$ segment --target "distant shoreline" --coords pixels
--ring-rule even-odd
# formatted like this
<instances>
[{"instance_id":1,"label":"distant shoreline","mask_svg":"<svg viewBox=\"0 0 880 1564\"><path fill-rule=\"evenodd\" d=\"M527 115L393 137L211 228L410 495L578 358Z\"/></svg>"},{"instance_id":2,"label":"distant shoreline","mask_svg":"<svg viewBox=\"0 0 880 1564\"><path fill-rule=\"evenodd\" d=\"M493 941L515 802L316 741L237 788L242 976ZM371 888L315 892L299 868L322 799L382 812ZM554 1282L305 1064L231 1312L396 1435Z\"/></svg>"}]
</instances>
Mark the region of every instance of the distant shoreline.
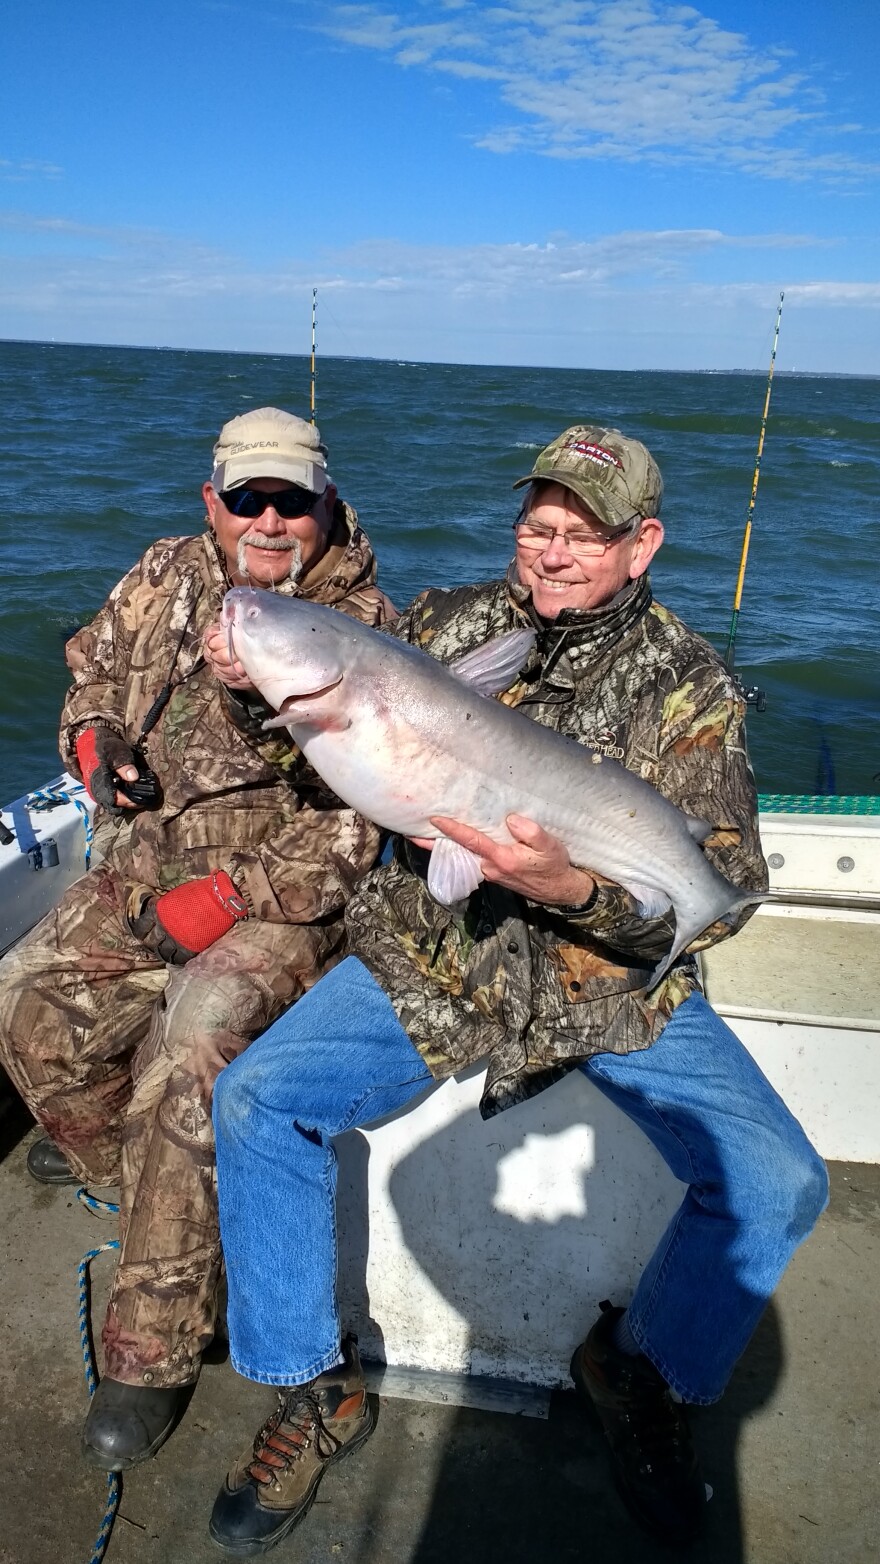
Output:
<instances>
[{"instance_id":1,"label":"distant shoreline","mask_svg":"<svg viewBox=\"0 0 880 1564\"><path fill-rule=\"evenodd\" d=\"M395 355L386 358L370 355L322 353L318 362L356 362L397 364L403 367L443 367L468 369L541 371L569 375L594 374L627 376L683 376L692 375L746 377L762 381L766 379L766 369L756 368L717 369L695 368L658 369L654 368L620 369L591 365L577 367L546 364L520 364L469 362L442 359L420 360L404 360ZM72 340L17 338L0 337L0 346L35 346L51 348L86 348L110 351L197 354L207 356L298 360L308 363L310 354L235 348L205 348L156 345L108 343ZM880 375L837 371L795 370L776 369L776 378L801 379L839 379L859 381L876 381Z\"/></svg>"}]
</instances>

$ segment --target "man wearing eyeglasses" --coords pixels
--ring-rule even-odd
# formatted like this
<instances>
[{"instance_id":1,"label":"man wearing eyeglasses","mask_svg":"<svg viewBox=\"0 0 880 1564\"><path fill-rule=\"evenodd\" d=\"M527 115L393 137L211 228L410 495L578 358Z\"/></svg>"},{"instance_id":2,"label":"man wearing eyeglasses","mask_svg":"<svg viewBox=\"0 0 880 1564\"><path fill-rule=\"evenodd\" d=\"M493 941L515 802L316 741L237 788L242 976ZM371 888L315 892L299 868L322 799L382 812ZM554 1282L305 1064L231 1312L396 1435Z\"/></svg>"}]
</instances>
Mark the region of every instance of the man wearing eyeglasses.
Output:
<instances>
[{"instance_id":1,"label":"man wearing eyeglasses","mask_svg":"<svg viewBox=\"0 0 880 1564\"><path fill-rule=\"evenodd\" d=\"M825 1168L799 1127L737 1039L704 1001L694 954L684 953L650 991L648 976L673 944L674 916L569 859L565 846L524 815L508 815L509 843L498 844L461 821L436 817L431 823L478 858L484 880L463 906L444 908L428 892L426 845L395 838L393 858L361 880L345 914L351 954L223 1073L214 1101L221 1224L230 1284L230 1340L233 1363L247 1377L279 1388L279 1404L226 1478L212 1509L211 1536L232 1554L257 1554L287 1535L306 1513L325 1469L367 1439L373 1422L353 1337L345 1336L336 1301L333 1136L399 1110L439 1080L484 1059L488 1064L481 1107L484 1118L522 1102L577 1067L640 1126L689 1190L627 1306L607 1304L570 1363L575 1386L596 1407L609 1443L617 1484L640 1524L667 1542L685 1544L701 1530L706 1491L681 1404L717 1400L792 1252L811 1229L827 1197ZM543 449L526 478L512 566L504 580L421 595L390 630L448 664L513 629L534 628L535 648L501 700L598 754L611 754L707 825L706 854L731 881L754 892L766 887L754 783L746 755L743 698L712 648L652 598L647 569L662 541L660 471L644 445L614 429L578 424ZM700 936L701 947L732 931L719 923Z\"/></svg>"},{"instance_id":2,"label":"man wearing eyeglasses","mask_svg":"<svg viewBox=\"0 0 880 1564\"><path fill-rule=\"evenodd\" d=\"M207 529L200 535L162 538L123 578L93 622L70 640L66 654L75 679L62 716L61 753L98 802L104 861L68 890L58 906L0 966L0 1058L48 1136L30 1147L28 1169L44 1183L120 1184L122 1250L103 1329L104 1372L83 1429L83 1454L101 1469L123 1470L150 1456L168 1435L199 1370L201 1353L212 1337L220 1265L210 1099L217 1073L340 956L343 906L357 877L377 860L380 832L330 795L300 757L261 732L267 710L230 659L217 617L229 586L248 583L328 604L376 626L394 610L376 585L376 559L352 508L336 496L317 428L271 406L243 414L223 426L204 491Z\"/></svg>"}]
</instances>

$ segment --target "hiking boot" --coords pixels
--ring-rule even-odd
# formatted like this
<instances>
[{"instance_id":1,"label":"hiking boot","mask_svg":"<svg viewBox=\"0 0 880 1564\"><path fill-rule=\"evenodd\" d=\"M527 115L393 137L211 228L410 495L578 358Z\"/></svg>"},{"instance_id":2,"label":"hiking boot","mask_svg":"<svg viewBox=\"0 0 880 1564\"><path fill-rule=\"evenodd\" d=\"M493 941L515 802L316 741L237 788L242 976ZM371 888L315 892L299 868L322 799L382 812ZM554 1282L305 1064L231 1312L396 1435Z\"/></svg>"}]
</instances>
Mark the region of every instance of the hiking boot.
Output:
<instances>
[{"instance_id":1,"label":"hiking boot","mask_svg":"<svg viewBox=\"0 0 880 1564\"><path fill-rule=\"evenodd\" d=\"M591 1403L597 1413L610 1448L614 1478L621 1497L645 1530L664 1542L684 1544L694 1540L701 1532L706 1504L706 1492L683 1407L674 1402L669 1387L645 1356L629 1356L613 1343L613 1331L625 1311L602 1302L603 1313L573 1357L570 1372L577 1390Z\"/></svg>"},{"instance_id":2,"label":"hiking boot","mask_svg":"<svg viewBox=\"0 0 880 1564\"><path fill-rule=\"evenodd\" d=\"M252 1446L231 1470L215 1500L209 1528L211 1538L228 1553L243 1557L256 1555L273 1547L302 1520L312 1503L326 1467L355 1451L371 1435L373 1424L355 1338L350 1335L343 1344L345 1363L323 1373L307 1385L278 1391L279 1406L258 1431Z\"/></svg>"},{"instance_id":3,"label":"hiking boot","mask_svg":"<svg viewBox=\"0 0 880 1564\"><path fill-rule=\"evenodd\" d=\"M120 1382L104 1377L99 1383L90 1403L82 1435L81 1451L87 1462L103 1471L125 1471L150 1458L168 1438L192 1389L192 1385L157 1388Z\"/></svg>"},{"instance_id":4,"label":"hiking boot","mask_svg":"<svg viewBox=\"0 0 880 1564\"><path fill-rule=\"evenodd\" d=\"M33 1178L42 1183L52 1185L78 1185L83 1182L72 1170L60 1148L48 1137L44 1136L36 1140L29 1148L26 1160L27 1169Z\"/></svg>"}]
</instances>

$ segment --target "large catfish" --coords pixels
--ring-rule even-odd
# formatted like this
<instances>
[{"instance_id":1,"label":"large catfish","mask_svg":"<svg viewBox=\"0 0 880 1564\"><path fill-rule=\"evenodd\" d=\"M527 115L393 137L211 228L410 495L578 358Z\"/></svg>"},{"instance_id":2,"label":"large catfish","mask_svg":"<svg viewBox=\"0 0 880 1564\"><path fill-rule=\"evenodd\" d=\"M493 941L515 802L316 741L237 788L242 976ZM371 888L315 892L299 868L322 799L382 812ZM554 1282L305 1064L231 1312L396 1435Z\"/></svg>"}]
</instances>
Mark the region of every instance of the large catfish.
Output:
<instances>
[{"instance_id":1,"label":"large catfish","mask_svg":"<svg viewBox=\"0 0 880 1564\"><path fill-rule=\"evenodd\" d=\"M231 650L265 700L279 713L266 727L287 727L316 771L342 800L382 827L407 836L434 839L426 882L433 897L446 906L464 899L481 882L479 859L431 826L432 816L452 817L502 843L512 840L505 821L511 812L529 817L565 844L572 862L623 886L638 900L647 918L674 909L676 928L673 948L647 981L652 988L681 952L709 925L762 898L742 891L714 869L699 846L711 828L670 803L657 790L613 760L590 751L490 697L510 686L532 648L532 631L515 631L488 643L446 667L420 650L366 626L337 610L261 590L239 587L227 593L223 611Z\"/></svg>"}]
</instances>

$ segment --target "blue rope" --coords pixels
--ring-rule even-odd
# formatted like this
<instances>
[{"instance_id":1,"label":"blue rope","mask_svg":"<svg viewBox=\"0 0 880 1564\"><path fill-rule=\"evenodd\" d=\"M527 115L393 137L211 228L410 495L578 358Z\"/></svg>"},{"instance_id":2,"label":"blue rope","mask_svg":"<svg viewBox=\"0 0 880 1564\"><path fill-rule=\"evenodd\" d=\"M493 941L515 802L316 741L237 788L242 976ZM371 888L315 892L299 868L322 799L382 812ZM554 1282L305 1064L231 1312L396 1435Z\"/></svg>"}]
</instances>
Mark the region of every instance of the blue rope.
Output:
<instances>
[{"instance_id":1,"label":"blue rope","mask_svg":"<svg viewBox=\"0 0 880 1564\"><path fill-rule=\"evenodd\" d=\"M82 798L74 796L74 792L66 790L55 784L31 793L27 796L27 807L36 811L49 809L60 803L72 803L81 815L85 834L85 869L90 868L92 846L94 833L90 813ZM86 789L80 784L74 784L75 793L84 793Z\"/></svg>"},{"instance_id":2,"label":"blue rope","mask_svg":"<svg viewBox=\"0 0 880 1564\"><path fill-rule=\"evenodd\" d=\"M119 1204L101 1200L90 1194L84 1186L80 1186L76 1191L76 1197L91 1211L98 1214L118 1215L120 1209ZM118 1241L114 1240L107 1247L119 1247Z\"/></svg>"},{"instance_id":3,"label":"blue rope","mask_svg":"<svg viewBox=\"0 0 880 1564\"><path fill-rule=\"evenodd\" d=\"M79 1309L78 1317L85 1376L89 1396L93 1396L98 1384L89 1329L89 1265L100 1253L119 1249L120 1241L114 1238L86 1252L78 1266ZM107 1501L105 1511L88 1564L101 1564L109 1542L121 1497L121 1479L117 1473L107 1472ZM104 1214L118 1214L119 1205L100 1200L90 1194L83 1186L76 1190L76 1197L92 1212Z\"/></svg>"}]
</instances>

